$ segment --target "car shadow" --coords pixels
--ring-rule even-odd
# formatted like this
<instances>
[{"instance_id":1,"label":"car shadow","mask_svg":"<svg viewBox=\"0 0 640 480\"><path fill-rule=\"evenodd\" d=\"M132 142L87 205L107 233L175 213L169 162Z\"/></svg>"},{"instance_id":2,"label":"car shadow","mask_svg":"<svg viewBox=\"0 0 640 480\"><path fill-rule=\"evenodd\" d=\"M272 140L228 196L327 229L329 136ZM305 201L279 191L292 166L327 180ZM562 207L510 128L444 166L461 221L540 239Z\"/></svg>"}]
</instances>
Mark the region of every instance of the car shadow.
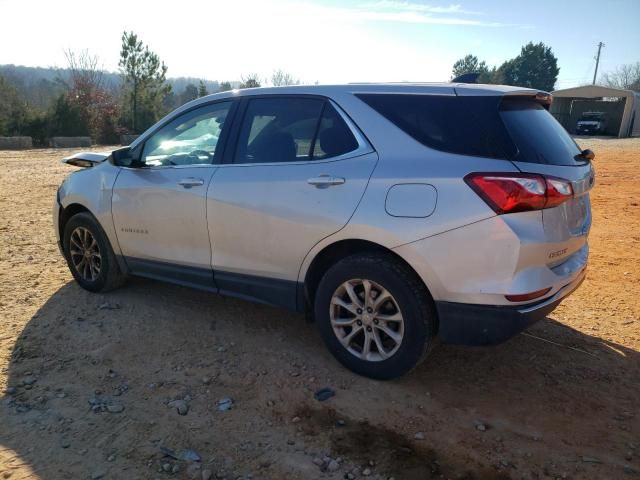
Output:
<instances>
[{"instance_id":1,"label":"car shadow","mask_svg":"<svg viewBox=\"0 0 640 480\"><path fill-rule=\"evenodd\" d=\"M565 470L581 478L636 468L624 456L639 434L637 410L640 403L640 356L638 351L577 331L549 317L505 344L483 348L440 346L425 363L401 379L383 383L356 376L338 365L325 349L316 330L299 314L152 281L132 279L127 286L107 295L88 293L70 281L53 294L25 326L12 349L6 391L0 399L0 472L17 472L15 478L27 478L29 473L44 478L151 478L164 473L160 446L198 448L205 464L239 475L262 469L261 478L277 478L292 465L277 464L288 452L274 449L266 438L291 434L289 419L301 405L338 411L340 416L374 424L394 435L425 431L429 448L436 448L443 471L475 471L473 466L496 466L495 475L516 475L515 465L560 476ZM323 405L311 399L314 389L330 385L338 395ZM225 417L217 410L216 400L231 396L239 405ZM166 405L175 398L186 399L192 410L183 417ZM497 453L485 453L487 442L501 446ZM308 478L303 469L289 478ZM188 479L185 468L175 475ZM306 439L308 446L321 440Z\"/></svg>"}]
</instances>

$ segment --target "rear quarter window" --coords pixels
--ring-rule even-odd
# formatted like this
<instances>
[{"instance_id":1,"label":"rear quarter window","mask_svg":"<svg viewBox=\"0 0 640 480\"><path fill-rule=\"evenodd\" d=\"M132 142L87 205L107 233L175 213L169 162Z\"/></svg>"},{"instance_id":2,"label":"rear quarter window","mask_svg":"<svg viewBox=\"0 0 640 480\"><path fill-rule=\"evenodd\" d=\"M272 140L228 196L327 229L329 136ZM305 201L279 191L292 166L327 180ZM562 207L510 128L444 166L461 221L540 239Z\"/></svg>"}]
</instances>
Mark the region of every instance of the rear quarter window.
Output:
<instances>
[{"instance_id":1,"label":"rear quarter window","mask_svg":"<svg viewBox=\"0 0 640 480\"><path fill-rule=\"evenodd\" d=\"M544 107L532 98L500 96L450 96L415 94L355 94L364 102L416 140L430 148L463 155L503 159L521 162L555 165L574 165L584 163L575 157L580 154L580 149L566 131Z\"/></svg>"},{"instance_id":2,"label":"rear quarter window","mask_svg":"<svg viewBox=\"0 0 640 480\"><path fill-rule=\"evenodd\" d=\"M453 96L406 94L355 94L364 102L416 140L430 148L458 154L492 158L507 159L517 154L515 148L498 114L501 97L495 96Z\"/></svg>"}]
</instances>

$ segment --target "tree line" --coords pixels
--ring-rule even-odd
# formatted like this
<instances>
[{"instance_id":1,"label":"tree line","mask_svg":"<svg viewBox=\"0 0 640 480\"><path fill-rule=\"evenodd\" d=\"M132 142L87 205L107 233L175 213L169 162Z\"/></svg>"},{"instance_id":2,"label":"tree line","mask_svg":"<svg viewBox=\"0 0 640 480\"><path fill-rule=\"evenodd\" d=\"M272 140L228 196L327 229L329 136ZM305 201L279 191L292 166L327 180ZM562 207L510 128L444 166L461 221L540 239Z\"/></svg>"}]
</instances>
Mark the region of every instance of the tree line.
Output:
<instances>
[{"instance_id":1,"label":"tree line","mask_svg":"<svg viewBox=\"0 0 640 480\"><path fill-rule=\"evenodd\" d=\"M560 69L558 65L558 61L550 47L541 42L537 43L529 42L521 48L520 54L514 58L506 61L498 66L489 66L484 60L480 60L477 56L470 54L456 61L452 68L452 79L465 74L473 73L478 74L477 81L479 83L512 85L548 91L554 90ZM610 87L640 91L640 61L633 64L619 66L616 70L602 74L598 83Z\"/></svg>"},{"instance_id":2,"label":"tree line","mask_svg":"<svg viewBox=\"0 0 640 480\"><path fill-rule=\"evenodd\" d=\"M4 78L0 69L0 136L26 135L32 137L36 145L44 145L47 138L54 136L90 136L94 142L104 144L118 143L121 134L134 134L141 133L167 113L187 102L206 95L238 88L261 87L262 81L255 72L242 77L241 81L211 81L187 79L166 79L167 66L134 32L124 32L121 38L119 69L117 76L104 71L100 66L98 58L87 51L76 52L69 50L65 52L67 64L65 69L59 69L54 76L47 74L46 69L35 69L42 77L36 82L29 82L20 76L18 68L8 69L13 78ZM300 83L293 76L277 69L271 79L271 85L287 85ZM178 92L174 87L182 84L182 89Z\"/></svg>"},{"instance_id":3,"label":"tree line","mask_svg":"<svg viewBox=\"0 0 640 480\"><path fill-rule=\"evenodd\" d=\"M486 62L471 54L455 62L452 69L452 78L468 73L479 73L477 83L502 84L532 88L548 91L553 91L560 70L557 60L550 47L542 43L535 44L531 42L521 48L520 54L514 58L504 62L499 66L488 66Z\"/></svg>"},{"instance_id":4,"label":"tree line","mask_svg":"<svg viewBox=\"0 0 640 480\"><path fill-rule=\"evenodd\" d=\"M240 81L213 81L186 78L167 79L167 65L134 32L123 32L121 39L119 69L117 74L106 72L101 68L98 58L85 51L80 52L66 51L67 68L58 70L8 66L0 67L0 136L26 135L32 137L36 145L44 145L47 138L54 136L91 136L94 142L104 144L117 143L121 134L137 134L145 130L168 112L189 101L209 94L239 88L259 87L264 83L279 86L300 84L299 80L281 70L274 71L270 79L262 79L255 72L242 76ZM479 83L505 84L553 91L559 72L558 61L548 45L529 43L522 47L519 55L496 66L490 66L472 53L456 61L452 69L452 79L466 73L477 73ZM640 90L640 61L603 74L599 82L612 87ZM31 72L20 74L20 68Z\"/></svg>"}]
</instances>

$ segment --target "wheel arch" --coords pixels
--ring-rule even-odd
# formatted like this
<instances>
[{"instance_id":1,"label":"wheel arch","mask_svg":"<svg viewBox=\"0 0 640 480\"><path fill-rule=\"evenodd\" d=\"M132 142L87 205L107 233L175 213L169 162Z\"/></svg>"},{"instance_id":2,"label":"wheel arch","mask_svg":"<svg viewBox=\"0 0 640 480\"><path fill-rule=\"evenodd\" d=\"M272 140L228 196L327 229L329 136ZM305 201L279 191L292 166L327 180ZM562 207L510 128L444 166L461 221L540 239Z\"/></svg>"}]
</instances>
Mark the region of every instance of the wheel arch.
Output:
<instances>
[{"instance_id":1,"label":"wheel arch","mask_svg":"<svg viewBox=\"0 0 640 480\"><path fill-rule=\"evenodd\" d=\"M304 274L304 298L308 305L313 305L316 290L319 283L325 272L334 264L344 258L357 253L367 253L376 252L388 255L407 267L420 281L425 288L432 302L433 297L429 288L415 269L401 256L392 250L377 243L366 240L358 239L343 239L330 244L326 246L315 255L309 266ZM436 335L438 328L439 321L436 317Z\"/></svg>"},{"instance_id":2,"label":"wheel arch","mask_svg":"<svg viewBox=\"0 0 640 480\"><path fill-rule=\"evenodd\" d=\"M92 216L98 225L103 231L111 247L114 251L115 257L119 267L122 272L128 273L129 269L125 261L123 256L119 254L119 245L114 243L105 229L104 226L98 217L84 204L77 202L73 202L65 206L60 206L58 217L58 229L61 248L64 249L64 234L65 226L71 218L79 213L85 212Z\"/></svg>"},{"instance_id":3,"label":"wheel arch","mask_svg":"<svg viewBox=\"0 0 640 480\"><path fill-rule=\"evenodd\" d=\"M71 203L65 207L61 207L59 211L58 220L58 226L59 238L61 242L63 242L64 234L64 230L67 223L73 216L79 213L86 212L90 214L95 218L95 216L86 206L79 203Z\"/></svg>"}]
</instances>

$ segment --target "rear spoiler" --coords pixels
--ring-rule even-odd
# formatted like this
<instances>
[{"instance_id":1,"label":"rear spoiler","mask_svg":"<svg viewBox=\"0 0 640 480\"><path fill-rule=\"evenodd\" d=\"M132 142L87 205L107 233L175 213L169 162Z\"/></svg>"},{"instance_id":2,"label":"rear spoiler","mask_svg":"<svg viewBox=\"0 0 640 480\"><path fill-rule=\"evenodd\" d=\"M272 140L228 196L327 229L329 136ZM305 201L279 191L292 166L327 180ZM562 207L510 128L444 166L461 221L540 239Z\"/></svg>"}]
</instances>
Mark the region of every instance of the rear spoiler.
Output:
<instances>
[{"instance_id":1,"label":"rear spoiler","mask_svg":"<svg viewBox=\"0 0 640 480\"><path fill-rule=\"evenodd\" d=\"M553 99L552 94L544 91L525 87L516 87L505 85L490 85L468 84L455 84L454 87L455 94L459 96L498 96L504 99L511 99L524 98L533 100L541 105L548 111Z\"/></svg>"},{"instance_id":2,"label":"rear spoiler","mask_svg":"<svg viewBox=\"0 0 640 480\"><path fill-rule=\"evenodd\" d=\"M503 97L527 97L533 99L540 104L546 109L548 110L553 100L553 96L549 93L544 91L536 91L538 92L524 90L526 91L516 91L506 92Z\"/></svg>"},{"instance_id":3,"label":"rear spoiler","mask_svg":"<svg viewBox=\"0 0 640 480\"><path fill-rule=\"evenodd\" d=\"M108 158L111 154L111 152L104 152L100 153L96 152L81 152L68 157L67 157L62 160L62 163L85 168L92 167L102 162Z\"/></svg>"}]
</instances>

